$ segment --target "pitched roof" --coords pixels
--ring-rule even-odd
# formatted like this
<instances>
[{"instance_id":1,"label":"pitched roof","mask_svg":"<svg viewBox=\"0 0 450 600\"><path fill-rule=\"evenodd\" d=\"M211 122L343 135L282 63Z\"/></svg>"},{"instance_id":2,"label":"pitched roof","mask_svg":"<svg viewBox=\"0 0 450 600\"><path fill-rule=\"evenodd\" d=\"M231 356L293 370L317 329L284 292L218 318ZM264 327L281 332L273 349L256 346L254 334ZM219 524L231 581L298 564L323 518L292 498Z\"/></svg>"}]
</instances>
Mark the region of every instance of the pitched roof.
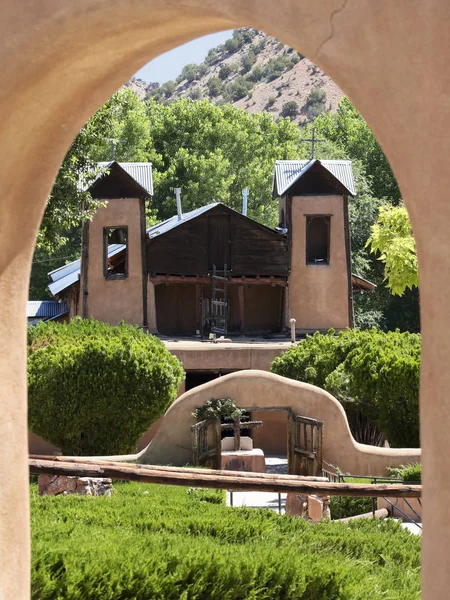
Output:
<instances>
[{"instance_id":1,"label":"pitched roof","mask_svg":"<svg viewBox=\"0 0 450 600\"><path fill-rule=\"evenodd\" d=\"M354 196L356 193L355 186L351 164L351 161L343 160L325 160L313 159L311 160L282 160L276 161L273 179L273 190L272 192L274 197L279 197L283 195L315 164L320 164L332 174L347 190L350 195Z\"/></svg>"},{"instance_id":2,"label":"pitched roof","mask_svg":"<svg viewBox=\"0 0 450 600\"><path fill-rule=\"evenodd\" d=\"M88 184L87 184L81 180L79 186L81 190L85 191L94 185L114 164L118 166L140 186L148 195L153 196L153 190L152 163L148 162L124 162L111 161L107 162L101 162L97 163L100 170L100 173L96 179Z\"/></svg>"},{"instance_id":3,"label":"pitched roof","mask_svg":"<svg viewBox=\"0 0 450 600\"><path fill-rule=\"evenodd\" d=\"M185 213L184 212L180 218L177 214L170 218L147 229L147 235L148 239L152 239L160 235L164 234L181 225L203 214L220 205L225 206L220 203L215 202Z\"/></svg>"},{"instance_id":4,"label":"pitched roof","mask_svg":"<svg viewBox=\"0 0 450 600\"><path fill-rule=\"evenodd\" d=\"M81 259L76 260L48 273L48 274L52 282L48 285L50 291L54 296L66 289L79 280L81 268ZM112 244L108 246L108 257L112 257L121 252L125 248L125 244Z\"/></svg>"},{"instance_id":5,"label":"pitched roof","mask_svg":"<svg viewBox=\"0 0 450 600\"><path fill-rule=\"evenodd\" d=\"M27 301L26 314L27 318L40 318L45 319L55 317L65 313L68 309L66 303L62 302L52 301Z\"/></svg>"}]
</instances>

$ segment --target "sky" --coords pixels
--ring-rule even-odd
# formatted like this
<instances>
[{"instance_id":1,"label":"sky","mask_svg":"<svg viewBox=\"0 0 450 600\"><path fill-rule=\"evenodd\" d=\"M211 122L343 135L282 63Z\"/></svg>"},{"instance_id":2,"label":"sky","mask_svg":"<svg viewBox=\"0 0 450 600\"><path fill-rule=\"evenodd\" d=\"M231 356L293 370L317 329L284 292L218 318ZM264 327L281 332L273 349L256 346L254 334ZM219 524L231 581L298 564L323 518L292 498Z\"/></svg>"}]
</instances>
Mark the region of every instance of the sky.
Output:
<instances>
[{"instance_id":1,"label":"sky","mask_svg":"<svg viewBox=\"0 0 450 600\"><path fill-rule=\"evenodd\" d=\"M194 63L198 64L202 62L211 48L223 43L232 36L232 31L224 31L217 33L208 35L191 41L163 54L150 62L141 69L135 75L136 78L140 78L149 83L154 82L164 83L169 80L175 80L185 65L190 63Z\"/></svg>"}]
</instances>

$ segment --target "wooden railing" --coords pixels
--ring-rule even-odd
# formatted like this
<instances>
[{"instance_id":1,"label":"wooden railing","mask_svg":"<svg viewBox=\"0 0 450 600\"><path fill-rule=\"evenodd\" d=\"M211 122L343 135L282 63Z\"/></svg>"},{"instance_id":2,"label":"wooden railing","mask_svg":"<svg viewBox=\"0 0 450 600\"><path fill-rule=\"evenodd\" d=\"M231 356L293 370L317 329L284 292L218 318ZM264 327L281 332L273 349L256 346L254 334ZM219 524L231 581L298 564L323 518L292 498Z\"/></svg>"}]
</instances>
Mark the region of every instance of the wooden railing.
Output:
<instances>
[{"instance_id":1,"label":"wooden railing","mask_svg":"<svg viewBox=\"0 0 450 600\"><path fill-rule=\"evenodd\" d=\"M387 497L419 498L422 492L422 486L414 485L384 484L354 484L329 482L323 477L305 477L293 475L284 475L185 468L129 464L105 460L84 462L84 458L60 457L40 457L32 456L29 460L30 474L47 474L86 477L96 477L180 486L222 489L238 491L251 491L287 493L365 497Z\"/></svg>"}]
</instances>

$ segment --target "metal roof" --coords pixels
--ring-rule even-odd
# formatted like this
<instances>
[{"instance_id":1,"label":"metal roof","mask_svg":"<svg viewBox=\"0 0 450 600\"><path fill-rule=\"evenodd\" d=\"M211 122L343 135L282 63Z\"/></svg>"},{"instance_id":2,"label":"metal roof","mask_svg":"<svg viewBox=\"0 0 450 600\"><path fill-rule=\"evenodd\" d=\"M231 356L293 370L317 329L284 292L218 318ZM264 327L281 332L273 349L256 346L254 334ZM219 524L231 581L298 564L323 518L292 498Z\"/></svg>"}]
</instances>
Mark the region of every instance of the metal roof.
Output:
<instances>
[{"instance_id":1,"label":"metal roof","mask_svg":"<svg viewBox=\"0 0 450 600\"><path fill-rule=\"evenodd\" d=\"M147 237L151 239L168 232L178 226L199 216L220 205L221 203L215 202L182 214L181 219L177 214L167 220L151 227L147 231Z\"/></svg>"},{"instance_id":2,"label":"metal roof","mask_svg":"<svg viewBox=\"0 0 450 600\"><path fill-rule=\"evenodd\" d=\"M310 160L282 160L276 161L273 180L273 194L279 196L284 195L294 183L300 179L314 164L319 163L331 173L348 191L352 196L356 195L354 179L351 165L351 161L343 160L325 160L314 159Z\"/></svg>"},{"instance_id":3,"label":"metal roof","mask_svg":"<svg viewBox=\"0 0 450 600\"><path fill-rule=\"evenodd\" d=\"M78 281L79 279L81 268L81 260L78 259L49 273L48 274L52 281L48 286L51 293L55 295L66 289ZM125 244L112 244L108 246L108 257L111 257L121 252L125 248Z\"/></svg>"},{"instance_id":4,"label":"metal roof","mask_svg":"<svg viewBox=\"0 0 450 600\"><path fill-rule=\"evenodd\" d=\"M79 189L85 191L89 188L115 163L121 168L152 197L153 193L152 162L124 162L110 161L108 162L101 162L97 163L100 170L99 176L93 181L87 184L82 180L80 180Z\"/></svg>"},{"instance_id":5,"label":"metal roof","mask_svg":"<svg viewBox=\"0 0 450 600\"><path fill-rule=\"evenodd\" d=\"M27 301L26 314L27 318L49 318L58 316L64 313L68 310L66 303L62 302L52 301Z\"/></svg>"}]
</instances>

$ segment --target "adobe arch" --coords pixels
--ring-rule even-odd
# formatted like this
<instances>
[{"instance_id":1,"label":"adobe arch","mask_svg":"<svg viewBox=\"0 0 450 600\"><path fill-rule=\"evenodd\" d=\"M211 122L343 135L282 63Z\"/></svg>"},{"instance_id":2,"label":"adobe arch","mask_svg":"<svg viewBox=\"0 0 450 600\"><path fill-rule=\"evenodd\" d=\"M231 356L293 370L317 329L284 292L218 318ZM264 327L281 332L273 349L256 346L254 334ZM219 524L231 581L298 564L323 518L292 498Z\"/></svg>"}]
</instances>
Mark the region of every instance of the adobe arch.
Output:
<instances>
[{"instance_id":1,"label":"adobe arch","mask_svg":"<svg viewBox=\"0 0 450 600\"><path fill-rule=\"evenodd\" d=\"M447 399L450 382L449 296L450 246L448 231L450 220L448 152L450 117L450 73L448 69L450 42L447 32L450 10L447 0L352 0L329 0L314 3L309 0L186 0L182 3L164 0L87 0L82 4L67 0L17 4L15 0L4 1L0 26L0 55L2 59L0 110L1 117L0 146L2 204L0 268L0 344L9 351L0 354L0 398L3 410L0 431L2 510L0 529L0 551L3 558L1 596L26 599L29 593L29 534L26 447L25 308L31 259L37 230L54 177L71 140L87 118L144 63L164 51L203 34L244 25L260 28L302 51L332 77L362 112L380 141L394 169L410 213L416 236L421 270L423 346L421 386L422 430L425 490L423 576L424 598L438 597L450 584L450 558L446 551L450 541L450 526L445 505L450 492L450 482L441 466L441 457L450 455L450 406Z\"/></svg>"}]
</instances>

